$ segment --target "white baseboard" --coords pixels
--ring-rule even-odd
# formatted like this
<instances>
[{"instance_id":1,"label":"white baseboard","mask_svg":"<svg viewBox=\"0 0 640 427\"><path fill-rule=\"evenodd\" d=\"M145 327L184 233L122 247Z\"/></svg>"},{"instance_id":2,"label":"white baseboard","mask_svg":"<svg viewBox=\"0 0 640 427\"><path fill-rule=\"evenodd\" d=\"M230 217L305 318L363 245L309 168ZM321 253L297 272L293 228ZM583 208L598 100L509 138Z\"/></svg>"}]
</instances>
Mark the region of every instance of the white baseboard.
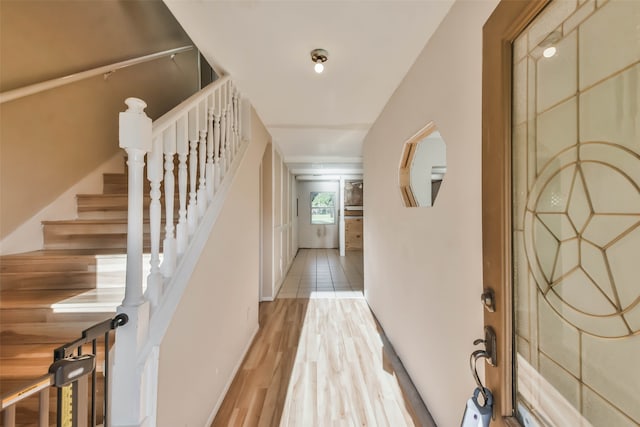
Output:
<instances>
[{"instance_id":1,"label":"white baseboard","mask_svg":"<svg viewBox=\"0 0 640 427\"><path fill-rule=\"evenodd\" d=\"M42 221L49 220L77 219L77 211L76 194L102 194L103 174L111 172L120 173L124 172L123 152L120 152L102 164L68 189L55 200L21 225L0 241L0 255L6 255L43 249L43 242Z\"/></svg>"},{"instance_id":2,"label":"white baseboard","mask_svg":"<svg viewBox=\"0 0 640 427\"><path fill-rule=\"evenodd\" d=\"M230 377L212 411L209 416L207 421L204 427L208 427L212 424L217 413L225 398L227 393L251 346L252 345L259 330L259 325L257 325L250 339L245 347L239 360L237 364L234 368Z\"/></svg>"},{"instance_id":3,"label":"white baseboard","mask_svg":"<svg viewBox=\"0 0 640 427\"><path fill-rule=\"evenodd\" d=\"M274 296L270 296L272 297L262 297L260 300L260 302L271 302L275 300L277 298Z\"/></svg>"}]
</instances>

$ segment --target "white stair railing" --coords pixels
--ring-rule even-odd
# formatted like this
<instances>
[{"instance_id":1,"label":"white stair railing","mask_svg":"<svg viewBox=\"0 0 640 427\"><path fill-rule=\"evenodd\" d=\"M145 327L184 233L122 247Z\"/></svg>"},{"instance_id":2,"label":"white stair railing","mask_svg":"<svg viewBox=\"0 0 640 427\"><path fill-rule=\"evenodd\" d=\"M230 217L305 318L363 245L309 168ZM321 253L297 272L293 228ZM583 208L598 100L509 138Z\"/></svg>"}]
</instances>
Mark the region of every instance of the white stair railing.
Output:
<instances>
[{"instance_id":1,"label":"white stair railing","mask_svg":"<svg viewBox=\"0 0 640 427\"><path fill-rule=\"evenodd\" d=\"M248 133L241 125L241 116L248 113L248 102L244 102L229 77L224 77L211 84L176 107L153 123L144 113L145 101L133 98L127 99L128 110L120 114L120 146L128 152L129 178L129 209L126 296L119 310L129 316L129 326L118 329L114 361L112 396L112 426L154 425L157 378L157 348L170 321L180 296L189 279L189 268L193 268L222 203L228 187L248 142ZM149 233L145 241L143 214L144 185L150 187ZM145 244L150 250L150 272L143 294L142 257ZM174 215L175 188L174 161L176 153L178 157L178 216ZM147 154L147 184L143 185L144 154ZM163 202L165 223L162 228ZM164 227L164 240L160 235Z\"/></svg>"}]
</instances>

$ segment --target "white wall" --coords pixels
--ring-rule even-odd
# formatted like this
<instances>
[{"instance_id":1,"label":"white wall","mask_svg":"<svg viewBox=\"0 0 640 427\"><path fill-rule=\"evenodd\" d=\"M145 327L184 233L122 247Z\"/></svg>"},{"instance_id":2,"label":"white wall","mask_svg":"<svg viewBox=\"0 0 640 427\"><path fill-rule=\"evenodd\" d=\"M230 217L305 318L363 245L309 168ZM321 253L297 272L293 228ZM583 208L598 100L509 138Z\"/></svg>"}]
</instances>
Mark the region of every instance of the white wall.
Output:
<instances>
[{"instance_id":1,"label":"white wall","mask_svg":"<svg viewBox=\"0 0 640 427\"><path fill-rule=\"evenodd\" d=\"M253 111L252 143L248 147L222 210L161 345L160 351L157 425L170 427L181 426L204 426L221 400L258 327L259 274L260 164L269 136Z\"/></svg>"},{"instance_id":2,"label":"white wall","mask_svg":"<svg viewBox=\"0 0 640 427\"><path fill-rule=\"evenodd\" d=\"M329 191L336 193L336 216L339 211L340 190L339 181L298 181L297 186L298 208L298 245L302 248L338 248L339 244L339 232L338 217L334 225L311 225L311 207L310 192Z\"/></svg>"},{"instance_id":3,"label":"white wall","mask_svg":"<svg viewBox=\"0 0 640 427\"><path fill-rule=\"evenodd\" d=\"M445 426L459 425L465 403L475 387L469 371L469 356L474 348L471 341L483 335L483 313L479 298L482 288L481 205L481 100L482 26L496 5L496 0L458 1L454 5L372 127L364 143L365 217L364 242L365 294L369 303L399 355L438 425ZM446 141L448 169L434 208L403 208L398 187L398 166L404 142L432 119Z\"/></svg>"}]
</instances>

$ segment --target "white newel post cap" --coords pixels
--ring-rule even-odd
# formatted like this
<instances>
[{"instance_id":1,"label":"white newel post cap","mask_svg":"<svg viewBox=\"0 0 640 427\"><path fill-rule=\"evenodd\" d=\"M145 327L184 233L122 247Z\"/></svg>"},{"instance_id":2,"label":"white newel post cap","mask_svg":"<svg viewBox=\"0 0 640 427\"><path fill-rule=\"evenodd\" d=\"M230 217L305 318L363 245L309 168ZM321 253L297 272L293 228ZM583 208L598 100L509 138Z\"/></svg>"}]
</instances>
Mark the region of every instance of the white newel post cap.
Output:
<instances>
[{"instance_id":1,"label":"white newel post cap","mask_svg":"<svg viewBox=\"0 0 640 427\"><path fill-rule=\"evenodd\" d=\"M124 149L137 149L146 152L150 152L152 148L152 121L144 111L147 105L143 100L131 97L124 100L128 107L127 111L119 113L119 146Z\"/></svg>"}]
</instances>

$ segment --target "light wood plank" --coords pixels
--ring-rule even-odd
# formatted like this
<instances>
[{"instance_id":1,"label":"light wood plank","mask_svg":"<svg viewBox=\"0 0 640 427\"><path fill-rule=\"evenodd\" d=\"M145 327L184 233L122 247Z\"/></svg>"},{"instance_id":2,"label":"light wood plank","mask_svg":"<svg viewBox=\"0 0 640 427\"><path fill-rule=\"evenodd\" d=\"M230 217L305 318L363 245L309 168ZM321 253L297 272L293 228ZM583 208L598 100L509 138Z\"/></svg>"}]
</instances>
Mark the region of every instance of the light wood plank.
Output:
<instances>
[{"instance_id":1,"label":"light wood plank","mask_svg":"<svg viewBox=\"0 0 640 427\"><path fill-rule=\"evenodd\" d=\"M341 298L337 296L329 299L315 298L283 298L260 304L260 330L227 394L212 426L353 426L357 425L398 427L430 424L419 421L398 380L398 376L391 361L390 347L364 298ZM361 267L357 267L358 257L347 260L339 258L334 250L306 250L300 252L289 274L317 278L325 268L333 272L338 268L362 279Z\"/></svg>"}]
</instances>

